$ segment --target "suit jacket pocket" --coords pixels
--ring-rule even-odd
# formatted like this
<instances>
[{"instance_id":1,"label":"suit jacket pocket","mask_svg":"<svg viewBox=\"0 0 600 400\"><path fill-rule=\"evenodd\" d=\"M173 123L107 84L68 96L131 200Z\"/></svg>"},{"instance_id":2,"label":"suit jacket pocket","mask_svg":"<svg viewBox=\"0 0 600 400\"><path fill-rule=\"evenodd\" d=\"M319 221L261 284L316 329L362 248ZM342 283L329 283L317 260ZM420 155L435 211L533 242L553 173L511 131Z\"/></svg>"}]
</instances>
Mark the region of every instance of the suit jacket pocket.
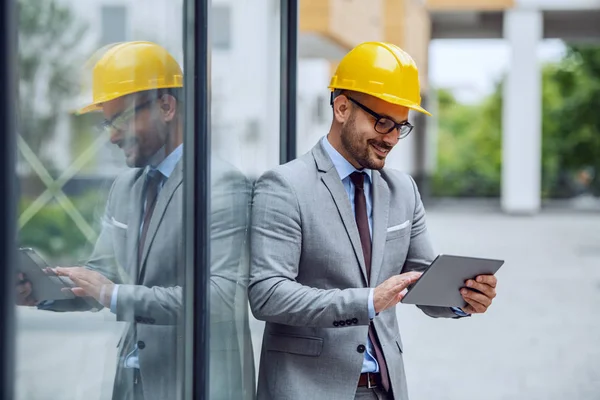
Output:
<instances>
[{"instance_id":1,"label":"suit jacket pocket","mask_svg":"<svg viewBox=\"0 0 600 400\"><path fill-rule=\"evenodd\" d=\"M411 226L412 225L408 224L400 229L399 229L391 231L388 231L386 237L386 241L388 241L403 237L409 232L410 232Z\"/></svg>"},{"instance_id":2,"label":"suit jacket pocket","mask_svg":"<svg viewBox=\"0 0 600 400\"><path fill-rule=\"evenodd\" d=\"M304 336L300 336L277 333L279 334L270 333L265 343L266 349L272 351L288 353L309 356L318 356L321 354L323 346L323 339L319 337Z\"/></svg>"}]
</instances>

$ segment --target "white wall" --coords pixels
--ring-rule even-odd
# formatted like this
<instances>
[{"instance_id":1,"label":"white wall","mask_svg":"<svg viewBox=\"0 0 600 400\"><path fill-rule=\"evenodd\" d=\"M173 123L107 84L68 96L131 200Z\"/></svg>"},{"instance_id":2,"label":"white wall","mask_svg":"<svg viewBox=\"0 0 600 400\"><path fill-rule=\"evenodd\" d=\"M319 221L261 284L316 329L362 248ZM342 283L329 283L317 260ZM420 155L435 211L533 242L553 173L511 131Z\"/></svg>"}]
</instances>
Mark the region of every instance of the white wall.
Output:
<instances>
[{"instance_id":1,"label":"white wall","mask_svg":"<svg viewBox=\"0 0 600 400\"><path fill-rule=\"evenodd\" d=\"M212 105L213 145L215 152L251 176L256 176L279 162L279 41L279 11L274 0L214 0L213 5L229 5L232 11L231 18L232 40L231 48L226 50L212 49Z\"/></svg>"},{"instance_id":2,"label":"white wall","mask_svg":"<svg viewBox=\"0 0 600 400\"><path fill-rule=\"evenodd\" d=\"M298 67L298 93L297 116L297 151L298 155L306 153L324 136L328 133L331 124L332 114L332 110L329 103L330 92L327 87L329 83L330 64L327 60L317 59L300 59Z\"/></svg>"},{"instance_id":3,"label":"white wall","mask_svg":"<svg viewBox=\"0 0 600 400\"><path fill-rule=\"evenodd\" d=\"M577 10L596 9L600 9L600 0L515 0L516 8L548 10Z\"/></svg>"}]
</instances>

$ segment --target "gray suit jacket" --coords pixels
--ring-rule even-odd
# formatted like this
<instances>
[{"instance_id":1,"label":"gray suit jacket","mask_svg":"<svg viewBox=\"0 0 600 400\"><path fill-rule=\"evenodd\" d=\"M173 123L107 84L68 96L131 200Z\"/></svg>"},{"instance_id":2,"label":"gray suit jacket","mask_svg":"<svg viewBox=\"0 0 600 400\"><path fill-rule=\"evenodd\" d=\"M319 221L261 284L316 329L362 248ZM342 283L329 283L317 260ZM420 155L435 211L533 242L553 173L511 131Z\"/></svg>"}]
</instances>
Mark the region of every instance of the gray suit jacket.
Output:
<instances>
[{"instance_id":1,"label":"gray suit jacket","mask_svg":"<svg viewBox=\"0 0 600 400\"><path fill-rule=\"evenodd\" d=\"M139 348L139 361L145 398L149 400L180 399L183 382L182 359L184 341L182 292L184 284L183 195L183 167L180 161L160 192L149 227L139 269L137 248L139 234L144 176L142 169L134 169L126 172L116 179L110 191L102 230L86 267L98 271L119 285L116 320L131 323L118 344L120 359L131 351L136 342ZM227 164L214 159L212 167L211 202L211 262L210 271L211 351L210 358L212 399L252 399L254 391L252 351L248 329L247 296L248 266L243 263L248 227L251 186L244 176ZM118 399L128 398L133 391L131 370L125 369L121 360L117 368L113 398ZM90 310L89 301L78 300L57 302L49 308L55 311ZM243 374L243 363L251 368Z\"/></svg>"},{"instance_id":2,"label":"gray suit jacket","mask_svg":"<svg viewBox=\"0 0 600 400\"><path fill-rule=\"evenodd\" d=\"M358 349L366 344L369 322L367 277L359 235L349 199L333 163L320 142L311 151L298 159L267 172L256 182L253 200L251 236L251 260L249 298L252 310L257 319L267 321L263 341L258 384L258 398L266 400L301 399L354 399L364 356ZM371 287L375 287L393 275L413 270L423 271L434 258L426 227L424 210L416 185L410 176L389 168L372 174L373 223ZM407 399L407 391L402 354L403 349L395 309L391 307L373 319L388 366L395 399ZM421 307L424 312L433 317L456 317L451 308Z\"/></svg>"}]
</instances>

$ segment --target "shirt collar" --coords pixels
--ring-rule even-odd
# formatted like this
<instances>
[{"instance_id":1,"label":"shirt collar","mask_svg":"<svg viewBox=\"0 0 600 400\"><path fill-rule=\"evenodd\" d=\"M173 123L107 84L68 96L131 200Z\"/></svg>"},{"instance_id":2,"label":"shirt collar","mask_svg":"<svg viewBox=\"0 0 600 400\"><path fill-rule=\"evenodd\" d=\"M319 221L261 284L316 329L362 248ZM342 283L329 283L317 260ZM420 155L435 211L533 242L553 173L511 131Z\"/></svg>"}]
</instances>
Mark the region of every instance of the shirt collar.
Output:
<instances>
[{"instance_id":1,"label":"shirt collar","mask_svg":"<svg viewBox=\"0 0 600 400\"><path fill-rule=\"evenodd\" d=\"M160 162L156 168L150 167L148 168L158 170L164 177L168 179L173 172L177 164L181 160L183 153L183 144L180 144L177 148L170 153L162 162Z\"/></svg>"},{"instance_id":2,"label":"shirt collar","mask_svg":"<svg viewBox=\"0 0 600 400\"><path fill-rule=\"evenodd\" d=\"M325 149L332 161L339 175L341 180L343 180L356 171L360 172L364 172L368 177L370 183L372 170L368 169L358 170L337 151L331 144L326 136L322 138L322 143Z\"/></svg>"}]
</instances>

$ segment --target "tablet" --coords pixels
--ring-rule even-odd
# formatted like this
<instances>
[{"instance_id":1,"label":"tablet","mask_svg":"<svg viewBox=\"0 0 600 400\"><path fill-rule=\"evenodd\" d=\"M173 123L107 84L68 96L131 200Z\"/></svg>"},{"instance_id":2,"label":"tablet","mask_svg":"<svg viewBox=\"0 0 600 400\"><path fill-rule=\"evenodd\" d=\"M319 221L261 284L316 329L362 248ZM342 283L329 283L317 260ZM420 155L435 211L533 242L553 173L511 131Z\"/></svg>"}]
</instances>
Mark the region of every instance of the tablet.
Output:
<instances>
[{"instance_id":1,"label":"tablet","mask_svg":"<svg viewBox=\"0 0 600 400\"><path fill-rule=\"evenodd\" d=\"M494 275L505 262L500 260L449 255L440 254L408 291L401 302L407 304L465 308L467 304L460 293L460 289L464 287L467 280L473 279L479 275Z\"/></svg>"},{"instance_id":2,"label":"tablet","mask_svg":"<svg viewBox=\"0 0 600 400\"><path fill-rule=\"evenodd\" d=\"M32 297L39 301L72 299L76 296L70 291L63 291L62 288L69 288L74 286L73 282L67 277L60 277L56 275L50 275L43 270L49 266L35 250L30 248L20 248L18 254L18 271L26 275L26 279L32 284Z\"/></svg>"}]
</instances>

